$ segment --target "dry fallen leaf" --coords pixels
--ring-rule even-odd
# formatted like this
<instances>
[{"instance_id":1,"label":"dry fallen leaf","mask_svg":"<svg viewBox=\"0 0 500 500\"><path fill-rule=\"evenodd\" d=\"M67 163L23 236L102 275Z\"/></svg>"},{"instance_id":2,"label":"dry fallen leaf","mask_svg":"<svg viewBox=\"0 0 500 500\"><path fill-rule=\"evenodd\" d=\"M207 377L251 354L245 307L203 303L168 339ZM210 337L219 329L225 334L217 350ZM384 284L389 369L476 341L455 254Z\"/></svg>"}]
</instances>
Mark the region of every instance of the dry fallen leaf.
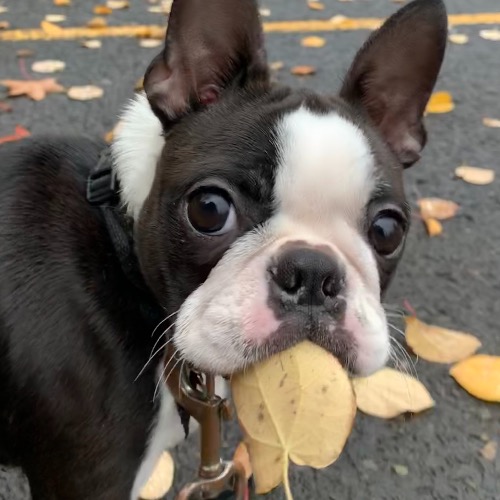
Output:
<instances>
[{"instance_id":1,"label":"dry fallen leaf","mask_svg":"<svg viewBox=\"0 0 500 500\"><path fill-rule=\"evenodd\" d=\"M302 39L301 44L302 46L312 48L318 48L322 47L326 44L326 40L324 38L317 36L310 36Z\"/></svg>"},{"instance_id":2,"label":"dry fallen leaf","mask_svg":"<svg viewBox=\"0 0 500 500\"><path fill-rule=\"evenodd\" d=\"M45 16L45 20L50 23L57 23L62 22L66 20L66 16L62 14L49 14Z\"/></svg>"},{"instance_id":3,"label":"dry fallen leaf","mask_svg":"<svg viewBox=\"0 0 500 500\"><path fill-rule=\"evenodd\" d=\"M308 7L312 10L324 10L325 7L324 4L318 1L308 1Z\"/></svg>"},{"instance_id":4,"label":"dry fallen leaf","mask_svg":"<svg viewBox=\"0 0 500 500\"><path fill-rule=\"evenodd\" d=\"M10 23L7 21L0 21L0 30L6 30L10 28Z\"/></svg>"},{"instance_id":5,"label":"dry fallen leaf","mask_svg":"<svg viewBox=\"0 0 500 500\"><path fill-rule=\"evenodd\" d=\"M500 128L500 119L486 117L484 118L483 119L483 125L493 128Z\"/></svg>"},{"instance_id":6,"label":"dry fallen leaf","mask_svg":"<svg viewBox=\"0 0 500 500\"><path fill-rule=\"evenodd\" d=\"M93 85L86 85L84 86L74 86L69 88L67 92L68 97L74 100L85 101L95 99L102 97L104 93L103 89L97 86Z\"/></svg>"},{"instance_id":7,"label":"dry fallen leaf","mask_svg":"<svg viewBox=\"0 0 500 500\"><path fill-rule=\"evenodd\" d=\"M408 467L404 465L400 464L394 464L393 466L392 464L392 468L396 474L403 477L408 475L409 471Z\"/></svg>"},{"instance_id":8,"label":"dry fallen leaf","mask_svg":"<svg viewBox=\"0 0 500 500\"><path fill-rule=\"evenodd\" d=\"M95 39L91 39L89 40L85 40L81 42L82 47L84 47L90 49L96 49L101 48L102 44L101 40Z\"/></svg>"},{"instance_id":9,"label":"dry fallen leaf","mask_svg":"<svg viewBox=\"0 0 500 500\"><path fill-rule=\"evenodd\" d=\"M469 36L465 34L459 33L453 33L448 36L449 41L455 44L464 45L462 44L467 44L469 40Z\"/></svg>"},{"instance_id":10,"label":"dry fallen leaf","mask_svg":"<svg viewBox=\"0 0 500 500\"><path fill-rule=\"evenodd\" d=\"M29 131L23 127L19 125L16 125L14 133L6 136L0 137L0 144L4 144L4 143L17 141L22 139L31 135Z\"/></svg>"},{"instance_id":11,"label":"dry fallen leaf","mask_svg":"<svg viewBox=\"0 0 500 500\"><path fill-rule=\"evenodd\" d=\"M284 62L282 61L276 61L269 63L269 68L273 71L278 71L284 68Z\"/></svg>"},{"instance_id":12,"label":"dry fallen leaf","mask_svg":"<svg viewBox=\"0 0 500 500\"><path fill-rule=\"evenodd\" d=\"M95 5L93 9L93 13L98 16L106 15L110 15L113 11L113 9L106 5Z\"/></svg>"},{"instance_id":13,"label":"dry fallen leaf","mask_svg":"<svg viewBox=\"0 0 500 500\"><path fill-rule=\"evenodd\" d=\"M428 218L423 218L423 221L426 227L427 232L430 237L432 237L439 236L443 231L443 227L441 223L437 219L430 217L426 217Z\"/></svg>"},{"instance_id":14,"label":"dry fallen leaf","mask_svg":"<svg viewBox=\"0 0 500 500\"><path fill-rule=\"evenodd\" d=\"M268 8L259 8L259 12L260 16L265 17L269 17L271 14L271 10Z\"/></svg>"},{"instance_id":15,"label":"dry fallen leaf","mask_svg":"<svg viewBox=\"0 0 500 500\"><path fill-rule=\"evenodd\" d=\"M485 185L489 184L493 182L495 177L495 173L492 169L481 168L469 166L460 166L455 169L455 175L459 178L463 180L468 183L478 185Z\"/></svg>"},{"instance_id":16,"label":"dry fallen leaf","mask_svg":"<svg viewBox=\"0 0 500 500\"><path fill-rule=\"evenodd\" d=\"M351 431L356 411L352 386L346 373L336 359L320 347L310 342L304 342L246 370L244 374L233 376L232 391L239 421L245 434L256 486L257 494L269 492L283 481L287 498L291 498L287 475L289 460L299 465L306 465L316 468L323 468L334 462L340 454Z\"/></svg>"},{"instance_id":17,"label":"dry fallen leaf","mask_svg":"<svg viewBox=\"0 0 500 500\"><path fill-rule=\"evenodd\" d=\"M107 0L106 5L110 8L114 10L119 10L129 8L129 1L127 0Z\"/></svg>"},{"instance_id":18,"label":"dry fallen leaf","mask_svg":"<svg viewBox=\"0 0 500 500\"><path fill-rule=\"evenodd\" d=\"M249 480L253 473L247 446L244 441L243 441L238 444L233 456L233 461L237 462L243 467L247 481Z\"/></svg>"},{"instance_id":19,"label":"dry fallen leaf","mask_svg":"<svg viewBox=\"0 0 500 500\"><path fill-rule=\"evenodd\" d=\"M58 60L40 60L42 61L37 61L33 63L31 68L33 72L44 73L53 73L58 72L64 70L66 65L65 62Z\"/></svg>"},{"instance_id":20,"label":"dry fallen leaf","mask_svg":"<svg viewBox=\"0 0 500 500\"><path fill-rule=\"evenodd\" d=\"M2 14L8 12L8 8L3 6L0 6L0 14Z\"/></svg>"},{"instance_id":21,"label":"dry fallen leaf","mask_svg":"<svg viewBox=\"0 0 500 500\"><path fill-rule=\"evenodd\" d=\"M417 413L432 408L435 404L425 386L415 378L391 368L384 368L370 376L354 379L353 383L358 409L365 413L376 417L388 419L393 418L407 412Z\"/></svg>"},{"instance_id":22,"label":"dry fallen leaf","mask_svg":"<svg viewBox=\"0 0 500 500\"><path fill-rule=\"evenodd\" d=\"M101 17L96 17L91 19L91 20L87 22L87 27L92 28L104 28L107 26L107 22L105 18Z\"/></svg>"},{"instance_id":23,"label":"dry fallen leaf","mask_svg":"<svg viewBox=\"0 0 500 500\"><path fill-rule=\"evenodd\" d=\"M146 39L141 39L139 42L139 46L143 48L155 48L160 46L163 44L163 40L158 39L144 38Z\"/></svg>"},{"instance_id":24,"label":"dry fallen leaf","mask_svg":"<svg viewBox=\"0 0 500 500\"><path fill-rule=\"evenodd\" d=\"M294 75L299 76L305 76L314 75L316 72L316 68L312 66L304 65L300 65L302 66L296 66L291 69L291 73Z\"/></svg>"},{"instance_id":25,"label":"dry fallen leaf","mask_svg":"<svg viewBox=\"0 0 500 500\"><path fill-rule=\"evenodd\" d=\"M481 30L479 33L480 37L486 40L493 41L500 41L500 30L498 29L487 29L485 30Z\"/></svg>"},{"instance_id":26,"label":"dry fallen leaf","mask_svg":"<svg viewBox=\"0 0 500 500\"><path fill-rule=\"evenodd\" d=\"M492 441L487 442L481 450L480 452L483 457L487 460L491 462L495 461L495 460L497 453L498 448L498 444L497 442L492 440Z\"/></svg>"},{"instance_id":27,"label":"dry fallen leaf","mask_svg":"<svg viewBox=\"0 0 500 500\"><path fill-rule=\"evenodd\" d=\"M9 87L9 96L20 96L25 95L36 101L42 100L50 93L57 93L65 91L64 87L57 83L56 79L50 78L37 80L4 80L0 81L0 84Z\"/></svg>"},{"instance_id":28,"label":"dry fallen leaf","mask_svg":"<svg viewBox=\"0 0 500 500\"><path fill-rule=\"evenodd\" d=\"M439 220L443 220L451 218L455 216L459 208L459 205L452 201L438 198L422 198L417 201L420 209L420 213L423 219L432 218Z\"/></svg>"},{"instance_id":29,"label":"dry fallen leaf","mask_svg":"<svg viewBox=\"0 0 500 500\"><path fill-rule=\"evenodd\" d=\"M436 92L432 94L430 99L426 107L426 113L440 114L445 113L451 112L454 108L453 98L450 93L442 91L440 92Z\"/></svg>"},{"instance_id":30,"label":"dry fallen leaf","mask_svg":"<svg viewBox=\"0 0 500 500\"><path fill-rule=\"evenodd\" d=\"M141 500L159 500L163 498L170 489L173 483L174 473L174 462L172 457L169 452L165 451L162 454L149 480L141 491L140 496Z\"/></svg>"},{"instance_id":31,"label":"dry fallen leaf","mask_svg":"<svg viewBox=\"0 0 500 500\"><path fill-rule=\"evenodd\" d=\"M57 6L67 6L71 5L71 0L54 0L54 5Z\"/></svg>"},{"instance_id":32,"label":"dry fallen leaf","mask_svg":"<svg viewBox=\"0 0 500 500\"><path fill-rule=\"evenodd\" d=\"M481 347L481 342L475 337L467 333L451 330L436 326L427 324L421 321L414 316L409 316L405 318L406 324L406 343L410 346L414 353L428 361L439 363L454 363L474 354Z\"/></svg>"},{"instance_id":33,"label":"dry fallen leaf","mask_svg":"<svg viewBox=\"0 0 500 500\"><path fill-rule=\"evenodd\" d=\"M456 381L461 386L468 392L475 397L482 400L490 402L500 402L500 356L495 356L480 354L468 358L454 365L450 370L450 374Z\"/></svg>"}]
</instances>

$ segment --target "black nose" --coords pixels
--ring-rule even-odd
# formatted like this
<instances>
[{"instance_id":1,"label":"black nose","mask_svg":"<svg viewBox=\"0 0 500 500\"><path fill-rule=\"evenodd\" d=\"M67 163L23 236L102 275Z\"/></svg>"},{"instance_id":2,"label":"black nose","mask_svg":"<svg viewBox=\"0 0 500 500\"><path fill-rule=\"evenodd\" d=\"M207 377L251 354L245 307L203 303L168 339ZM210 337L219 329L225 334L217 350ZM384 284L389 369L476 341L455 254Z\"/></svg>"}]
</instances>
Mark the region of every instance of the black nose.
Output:
<instances>
[{"instance_id":1,"label":"black nose","mask_svg":"<svg viewBox=\"0 0 500 500\"><path fill-rule=\"evenodd\" d=\"M300 305L323 305L328 297L335 298L345 286L345 273L333 254L310 247L300 246L286 250L280 255L276 264L271 270L272 278L282 292L286 293L289 299Z\"/></svg>"}]
</instances>

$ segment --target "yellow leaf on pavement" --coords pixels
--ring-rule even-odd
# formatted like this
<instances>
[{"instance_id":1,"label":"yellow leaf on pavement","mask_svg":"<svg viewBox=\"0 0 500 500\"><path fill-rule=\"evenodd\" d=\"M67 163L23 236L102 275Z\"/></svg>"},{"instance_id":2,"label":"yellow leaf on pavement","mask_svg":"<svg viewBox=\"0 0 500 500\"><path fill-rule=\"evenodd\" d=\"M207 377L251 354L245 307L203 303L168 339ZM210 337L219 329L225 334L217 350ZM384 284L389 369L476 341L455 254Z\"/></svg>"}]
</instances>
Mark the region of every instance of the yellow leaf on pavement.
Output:
<instances>
[{"instance_id":1,"label":"yellow leaf on pavement","mask_svg":"<svg viewBox=\"0 0 500 500\"><path fill-rule=\"evenodd\" d=\"M453 33L448 36L449 41L455 44L463 45L468 43L469 39L468 35L459 33Z\"/></svg>"},{"instance_id":2,"label":"yellow leaf on pavement","mask_svg":"<svg viewBox=\"0 0 500 500\"><path fill-rule=\"evenodd\" d=\"M500 128L500 119L486 117L484 118L483 119L483 125L493 128Z\"/></svg>"},{"instance_id":3,"label":"yellow leaf on pavement","mask_svg":"<svg viewBox=\"0 0 500 500\"><path fill-rule=\"evenodd\" d=\"M129 8L129 1L127 0L108 0L106 3L107 6L112 9L117 10Z\"/></svg>"},{"instance_id":4,"label":"yellow leaf on pavement","mask_svg":"<svg viewBox=\"0 0 500 500\"><path fill-rule=\"evenodd\" d=\"M69 88L67 92L68 97L74 100L85 101L95 99L102 97L104 93L103 89L97 86L93 85L86 85L84 86L74 86Z\"/></svg>"},{"instance_id":5,"label":"yellow leaf on pavement","mask_svg":"<svg viewBox=\"0 0 500 500\"><path fill-rule=\"evenodd\" d=\"M322 47L326 44L326 40L324 38L317 36L310 36L302 39L301 44L302 46L310 48L318 48Z\"/></svg>"},{"instance_id":6,"label":"yellow leaf on pavement","mask_svg":"<svg viewBox=\"0 0 500 500\"><path fill-rule=\"evenodd\" d=\"M309 1L308 2L308 7L312 10L324 10L325 7L324 4L318 1L315 1L311 0Z\"/></svg>"},{"instance_id":7,"label":"yellow leaf on pavement","mask_svg":"<svg viewBox=\"0 0 500 500\"><path fill-rule=\"evenodd\" d=\"M500 403L500 356L495 356L480 354L466 359L455 365L450 369L450 374L457 382L461 386L468 392L475 397L484 401Z\"/></svg>"},{"instance_id":8,"label":"yellow leaf on pavement","mask_svg":"<svg viewBox=\"0 0 500 500\"><path fill-rule=\"evenodd\" d=\"M140 498L143 500L159 500L163 498L172 486L174 474L174 462L172 456L166 450L161 456L150 478L140 493Z\"/></svg>"},{"instance_id":9,"label":"yellow leaf on pavement","mask_svg":"<svg viewBox=\"0 0 500 500\"><path fill-rule=\"evenodd\" d=\"M471 184L480 185L485 185L489 184L493 182L495 178L495 173L492 169L481 168L469 166L460 166L455 169L455 175L466 182Z\"/></svg>"},{"instance_id":10,"label":"yellow leaf on pavement","mask_svg":"<svg viewBox=\"0 0 500 500\"><path fill-rule=\"evenodd\" d=\"M419 206L421 215L423 219L432 218L439 220L443 220L451 218L455 216L459 208L458 204L452 201L438 198L422 198L417 201Z\"/></svg>"},{"instance_id":11,"label":"yellow leaf on pavement","mask_svg":"<svg viewBox=\"0 0 500 500\"><path fill-rule=\"evenodd\" d=\"M257 493L267 493L283 481L287 498L291 498L287 475L289 460L299 465L306 465L316 468L323 468L334 462L340 454L352 429L356 408L351 382L337 359L318 346L310 342L303 342L289 350L281 353L233 377L232 382L233 397L239 421L244 431L253 470Z\"/></svg>"},{"instance_id":12,"label":"yellow leaf on pavement","mask_svg":"<svg viewBox=\"0 0 500 500\"><path fill-rule=\"evenodd\" d=\"M66 20L66 16L62 14L49 14L45 16L45 21L49 22L50 23L57 23L62 22Z\"/></svg>"},{"instance_id":13,"label":"yellow leaf on pavement","mask_svg":"<svg viewBox=\"0 0 500 500\"><path fill-rule=\"evenodd\" d=\"M314 75L316 72L316 68L312 66L304 65L300 65L302 66L296 66L291 69L291 73L296 76L307 76Z\"/></svg>"},{"instance_id":14,"label":"yellow leaf on pavement","mask_svg":"<svg viewBox=\"0 0 500 500\"><path fill-rule=\"evenodd\" d=\"M53 73L58 72L64 70L66 65L63 61L57 60L40 60L42 61L37 61L32 64L32 71L40 73Z\"/></svg>"},{"instance_id":15,"label":"yellow leaf on pavement","mask_svg":"<svg viewBox=\"0 0 500 500\"><path fill-rule=\"evenodd\" d=\"M480 348L481 342L474 336L467 333L451 330L436 326L427 324L421 321L414 316L410 316L405 319L406 323L406 343L410 346L414 353L428 361L439 363L454 363L472 355Z\"/></svg>"},{"instance_id":16,"label":"yellow leaf on pavement","mask_svg":"<svg viewBox=\"0 0 500 500\"><path fill-rule=\"evenodd\" d=\"M424 224L425 224L428 235L431 237L439 236L443 231L443 227L441 223L437 219L430 217L426 217L428 218L423 218Z\"/></svg>"},{"instance_id":17,"label":"yellow leaf on pavement","mask_svg":"<svg viewBox=\"0 0 500 500\"><path fill-rule=\"evenodd\" d=\"M54 5L57 6L67 6L71 5L71 0L54 0Z\"/></svg>"},{"instance_id":18,"label":"yellow leaf on pavement","mask_svg":"<svg viewBox=\"0 0 500 500\"><path fill-rule=\"evenodd\" d=\"M370 376L354 379L353 383L358 409L369 415L386 419L390 419L407 412L418 413L433 407L435 403L424 385L415 378L391 368L384 368Z\"/></svg>"},{"instance_id":19,"label":"yellow leaf on pavement","mask_svg":"<svg viewBox=\"0 0 500 500\"><path fill-rule=\"evenodd\" d=\"M440 92L436 92L432 94L426 108L426 113L440 114L445 113L451 112L454 108L453 98L450 93L442 91Z\"/></svg>"}]
</instances>

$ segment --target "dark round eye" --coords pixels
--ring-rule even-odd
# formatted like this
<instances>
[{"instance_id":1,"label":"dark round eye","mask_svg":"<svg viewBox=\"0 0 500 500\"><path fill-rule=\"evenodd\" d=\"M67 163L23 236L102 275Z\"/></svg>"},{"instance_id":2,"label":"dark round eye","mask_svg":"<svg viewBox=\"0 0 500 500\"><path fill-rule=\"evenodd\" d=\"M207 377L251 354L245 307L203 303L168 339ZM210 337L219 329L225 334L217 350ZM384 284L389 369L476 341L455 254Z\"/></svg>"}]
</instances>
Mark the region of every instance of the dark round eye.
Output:
<instances>
[{"instance_id":1,"label":"dark round eye","mask_svg":"<svg viewBox=\"0 0 500 500\"><path fill-rule=\"evenodd\" d=\"M388 256L394 253L400 246L402 244L405 232L404 224L401 218L398 214L386 213L382 213L374 219L369 230L369 239L373 247L377 253L383 256Z\"/></svg>"},{"instance_id":2,"label":"dark round eye","mask_svg":"<svg viewBox=\"0 0 500 500\"><path fill-rule=\"evenodd\" d=\"M201 233L212 235L218 235L226 233L234 227L236 222L236 217L234 207L228 194L223 190L216 188L200 188L191 194L188 201L187 212L189 221L195 230Z\"/></svg>"}]
</instances>

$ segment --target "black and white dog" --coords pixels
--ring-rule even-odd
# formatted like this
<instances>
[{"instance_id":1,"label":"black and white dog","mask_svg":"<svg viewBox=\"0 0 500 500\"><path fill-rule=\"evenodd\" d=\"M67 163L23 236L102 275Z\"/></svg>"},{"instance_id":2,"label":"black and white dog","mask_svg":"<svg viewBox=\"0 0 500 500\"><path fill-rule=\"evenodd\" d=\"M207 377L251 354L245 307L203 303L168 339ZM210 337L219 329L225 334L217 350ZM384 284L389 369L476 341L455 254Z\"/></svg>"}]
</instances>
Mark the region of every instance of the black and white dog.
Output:
<instances>
[{"instance_id":1,"label":"black and white dog","mask_svg":"<svg viewBox=\"0 0 500 500\"><path fill-rule=\"evenodd\" d=\"M153 397L164 363L159 355L138 375L148 361L159 332L169 331L160 341L171 337L179 358L199 370L225 376L307 338L335 354L354 374L367 374L383 366L389 354L389 334L381 299L401 255L409 223L409 209L403 189L403 169L415 163L426 141L422 117L440 69L446 45L447 19L442 0L414 0L389 19L359 51L337 97L271 85L256 0L175 0L164 48L145 72L145 93L137 96L125 110L123 127L112 147L113 161L112 176L97 168L105 143L85 138L37 138L0 149L0 460L22 466L28 477L34 500L136 500L160 453L183 438L183 429L173 400L163 383L159 384L160 398ZM99 197L113 181L120 200Z\"/></svg>"}]
</instances>

